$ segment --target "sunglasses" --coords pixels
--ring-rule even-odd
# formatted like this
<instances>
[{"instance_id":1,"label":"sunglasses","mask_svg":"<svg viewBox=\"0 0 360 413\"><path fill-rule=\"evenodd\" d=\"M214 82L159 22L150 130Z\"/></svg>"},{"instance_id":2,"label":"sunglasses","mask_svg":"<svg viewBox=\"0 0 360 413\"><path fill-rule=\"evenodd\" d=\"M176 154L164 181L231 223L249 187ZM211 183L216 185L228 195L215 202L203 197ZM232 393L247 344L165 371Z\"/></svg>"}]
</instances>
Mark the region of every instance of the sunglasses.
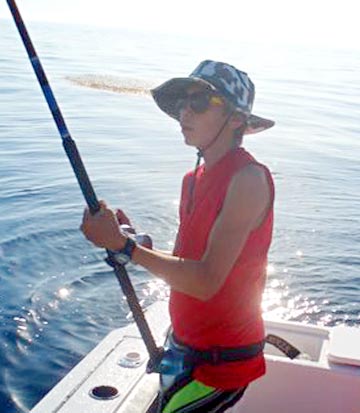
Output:
<instances>
[{"instance_id":1,"label":"sunglasses","mask_svg":"<svg viewBox=\"0 0 360 413\"><path fill-rule=\"evenodd\" d=\"M212 92L208 92L200 91L202 92L197 92L190 94L178 99L175 109L178 114L183 110L189 105L192 111L198 114L203 113L207 111L211 105L220 106L224 105L224 100L220 96L215 94Z\"/></svg>"}]
</instances>

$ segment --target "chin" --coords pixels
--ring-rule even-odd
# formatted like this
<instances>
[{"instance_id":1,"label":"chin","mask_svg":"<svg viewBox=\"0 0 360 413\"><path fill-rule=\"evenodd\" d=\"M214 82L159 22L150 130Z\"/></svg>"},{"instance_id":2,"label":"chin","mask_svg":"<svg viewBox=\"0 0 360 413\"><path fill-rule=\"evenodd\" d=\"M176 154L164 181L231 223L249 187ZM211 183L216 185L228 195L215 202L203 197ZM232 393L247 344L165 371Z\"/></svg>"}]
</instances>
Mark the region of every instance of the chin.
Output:
<instances>
[{"instance_id":1,"label":"chin","mask_svg":"<svg viewBox=\"0 0 360 413\"><path fill-rule=\"evenodd\" d=\"M187 145L191 146L195 146L194 139L195 138L190 135L192 134L187 133L183 133L184 139L184 143Z\"/></svg>"},{"instance_id":2,"label":"chin","mask_svg":"<svg viewBox=\"0 0 360 413\"><path fill-rule=\"evenodd\" d=\"M195 140L185 136L184 139L184 141L186 145L196 147L197 145Z\"/></svg>"}]
</instances>

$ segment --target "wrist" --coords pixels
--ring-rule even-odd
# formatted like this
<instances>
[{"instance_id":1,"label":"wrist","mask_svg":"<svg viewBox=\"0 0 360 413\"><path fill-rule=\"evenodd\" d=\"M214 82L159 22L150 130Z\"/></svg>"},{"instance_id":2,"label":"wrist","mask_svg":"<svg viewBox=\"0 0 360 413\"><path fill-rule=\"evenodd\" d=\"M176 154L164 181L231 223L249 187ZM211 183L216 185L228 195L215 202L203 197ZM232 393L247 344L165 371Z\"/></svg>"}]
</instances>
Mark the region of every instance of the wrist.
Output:
<instances>
[{"instance_id":1,"label":"wrist","mask_svg":"<svg viewBox=\"0 0 360 413\"><path fill-rule=\"evenodd\" d=\"M112 249L110 250L111 260L116 263L118 264L125 265L130 261L132 260L132 257L137 245L135 241L132 238L128 237L129 238L125 238L125 244L123 244L121 248L116 249Z\"/></svg>"}]
</instances>

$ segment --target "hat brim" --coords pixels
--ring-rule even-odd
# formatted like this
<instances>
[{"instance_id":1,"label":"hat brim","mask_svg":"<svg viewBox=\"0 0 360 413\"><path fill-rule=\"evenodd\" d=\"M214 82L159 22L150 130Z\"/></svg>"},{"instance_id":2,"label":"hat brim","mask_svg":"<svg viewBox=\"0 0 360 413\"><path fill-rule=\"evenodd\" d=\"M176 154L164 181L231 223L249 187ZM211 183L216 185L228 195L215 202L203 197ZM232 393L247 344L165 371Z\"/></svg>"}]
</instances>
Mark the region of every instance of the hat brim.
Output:
<instances>
[{"instance_id":1,"label":"hat brim","mask_svg":"<svg viewBox=\"0 0 360 413\"><path fill-rule=\"evenodd\" d=\"M185 78L174 78L167 81L150 91L155 101L161 110L171 117L179 121L178 111L176 109L178 100L183 98L186 96L186 92L189 87L193 85L201 85L210 90L217 90L212 84L202 79L194 77L189 77ZM248 119L248 125L243 134L254 134L263 131L272 127L275 123L274 121L251 114Z\"/></svg>"},{"instance_id":2,"label":"hat brim","mask_svg":"<svg viewBox=\"0 0 360 413\"><path fill-rule=\"evenodd\" d=\"M244 132L244 134L253 134L261 132L274 126L275 122L272 120L261 117L251 114L247 121L247 127Z\"/></svg>"}]
</instances>

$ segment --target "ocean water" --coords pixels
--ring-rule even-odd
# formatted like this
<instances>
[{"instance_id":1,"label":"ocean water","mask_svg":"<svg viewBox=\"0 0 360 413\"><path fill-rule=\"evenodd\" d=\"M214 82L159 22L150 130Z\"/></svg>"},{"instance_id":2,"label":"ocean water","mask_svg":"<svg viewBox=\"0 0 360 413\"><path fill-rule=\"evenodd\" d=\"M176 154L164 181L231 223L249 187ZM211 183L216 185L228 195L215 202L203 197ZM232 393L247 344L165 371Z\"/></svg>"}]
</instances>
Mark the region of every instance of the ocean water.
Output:
<instances>
[{"instance_id":1,"label":"ocean water","mask_svg":"<svg viewBox=\"0 0 360 413\"><path fill-rule=\"evenodd\" d=\"M125 210L138 230L150 233L157 248L172 249L178 222L177 210L182 174L194 166L195 154L193 149L185 147L178 125L158 110L148 93L148 88L171 77L188 75L200 61L208 58L227 61L249 72L257 87L255 112L276 120L276 128L245 139L245 147L272 170L277 190L274 238L269 258L268 281L263 303L265 316L323 325L343 324L360 326L360 51L353 50L253 44L116 30L31 23L28 27L70 131L77 144L99 198ZM84 202L62 147L61 142L13 22L1 20L0 53L0 341L0 413L26 412L111 330L131 322L129 310L112 271L103 261L104 253L87 242L79 231ZM143 307L168 295L167 287L139 267L132 266L129 273Z\"/></svg>"}]
</instances>

